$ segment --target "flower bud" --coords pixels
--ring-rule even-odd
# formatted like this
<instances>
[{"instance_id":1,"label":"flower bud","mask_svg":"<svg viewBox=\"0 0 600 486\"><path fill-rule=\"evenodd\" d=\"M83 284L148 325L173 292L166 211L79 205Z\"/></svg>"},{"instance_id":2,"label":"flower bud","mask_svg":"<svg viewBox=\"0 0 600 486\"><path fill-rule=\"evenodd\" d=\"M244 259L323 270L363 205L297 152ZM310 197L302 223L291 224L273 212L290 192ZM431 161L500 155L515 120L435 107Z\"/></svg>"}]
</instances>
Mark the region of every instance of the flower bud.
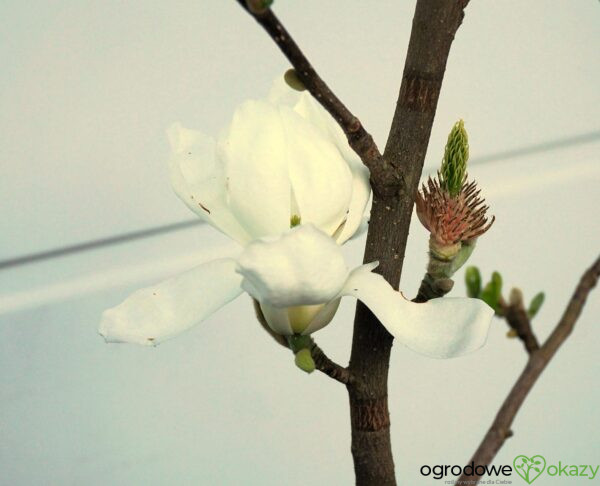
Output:
<instances>
[{"instance_id":1,"label":"flower bud","mask_svg":"<svg viewBox=\"0 0 600 486\"><path fill-rule=\"evenodd\" d=\"M523 305L523 294L520 288L515 287L511 289L509 296L509 305L516 307L522 307Z\"/></svg>"},{"instance_id":2,"label":"flower bud","mask_svg":"<svg viewBox=\"0 0 600 486\"><path fill-rule=\"evenodd\" d=\"M259 15L265 13L269 9L273 2L273 0L246 0L246 4L248 8L251 13Z\"/></svg>"},{"instance_id":3,"label":"flower bud","mask_svg":"<svg viewBox=\"0 0 600 486\"><path fill-rule=\"evenodd\" d=\"M456 197L460 192L463 185L466 179L466 171L469 154L468 136L462 118L453 127L448 137L443 160L440 172L440 182L443 188L447 190L452 197Z\"/></svg>"},{"instance_id":4,"label":"flower bud","mask_svg":"<svg viewBox=\"0 0 600 486\"><path fill-rule=\"evenodd\" d=\"M502 278L498 272L494 272L490 281L483 289L481 293L480 298L484 301L497 312L499 311L500 307L501 294L502 286Z\"/></svg>"},{"instance_id":5,"label":"flower bud","mask_svg":"<svg viewBox=\"0 0 600 486\"><path fill-rule=\"evenodd\" d=\"M527 311L530 318L533 318L537 314L541 307L545 299L545 295L544 292L539 292L532 300L529 305L528 311Z\"/></svg>"},{"instance_id":6,"label":"flower bud","mask_svg":"<svg viewBox=\"0 0 600 486\"><path fill-rule=\"evenodd\" d=\"M309 349L302 349L295 354L295 362L296 366L307 373L311 373L315 370L316 366Z\"/></svg>"},{"instance_id":7,"label":"flower bud","mask_svg":"<svg viewBox=\"0 0 600 486\"><path fill-rule=\"evenodd\" d=\"M300 79L295 69L288 69L284 75L284 79L287 85L291 88L297 91L301 92L306 90L304 83Z\"/></svg>"},{"instance_id":8,"label":"flower bud","mask_svg":"<svg viewBox=\"0 0 600 486\"><path fill-rule=\"evenodd\" d=\"M467 289L467 295L472 298L478 298L481 292L481 275L479 269L475 266L471 266L466 269L465 276L465 281Z\"/></svg>"}]
</instances>

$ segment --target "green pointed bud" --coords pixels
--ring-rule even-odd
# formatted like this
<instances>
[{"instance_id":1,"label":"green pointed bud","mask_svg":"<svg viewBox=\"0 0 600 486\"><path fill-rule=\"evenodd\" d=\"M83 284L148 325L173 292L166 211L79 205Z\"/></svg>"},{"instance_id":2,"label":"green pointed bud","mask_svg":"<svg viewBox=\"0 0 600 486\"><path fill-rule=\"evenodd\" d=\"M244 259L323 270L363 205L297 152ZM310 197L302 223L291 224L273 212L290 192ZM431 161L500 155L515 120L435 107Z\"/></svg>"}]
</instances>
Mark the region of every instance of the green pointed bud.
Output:
<instances>
[{"instance_id":1,"label":"green pointed bud","mask_svg":"<svg viewBox=\"0 0 600 486\"><path fill-rule=\"evenodd\" d=\"M499 303L500 303L502 286L502 279L501 275L497 272L493 272L490 282L485 286L481 292L480 298L486 302L497 314L500 308Z\"/></svg>"},{"instance_id":2,"label":"green pointed bud","mask_svg":"<svg viewBox=\"0 0 600 486\"><path fill-rule=\"evenodd\" d=\"M288 86L293 89L301 92L306 90L305 86L298 76L296 70L292 68L287 70L284 75L284 79Z\"/></svg>"},{"instance_id":3,"label":"green pointed bud","mask_svg":"<svg viewBox=\"0 0 600 486\"><path fill-rule=\"evenodd\" d=\"M465 276L465 281L467 289L467 295L472 298L478 298L481 293L481 284L482 286L481 275L479 269L475 266L471 266L466 269Z\"/></svg>"},{"instance_id":4,"label":"green pointed bud","mask_svg":"<svg viewBox=\"0 0 600 486\"><path fill-rule=\"evenodd\" d=\"M311 354L310 350L305 348L306 349L302 349L295 354L295 362L296 366L307 373L311 373L315 370L316 366Z\"/></svg>"},{"instance_id":5,"label":"green pointed bud","mask_svg":"<svg viewBox=\"0 0 600 486\"><path fill-rule=\"evenodd\" d=\"M514 338L518 337L518 332L514 329L510 329L506 334L507 338Z\"/></svg>"},{"instance_id":6,"label":"green pointed bud","mask_svg":"<svg viewBox=\"0 0 600 486\"><path fill-rule=\"evenodd\" d=\"M458 195L466 179L467 163L469 156L468 136L462 118L453 127L448 137L443 160L440 172L440 180L441 186L449 192L453 198Z\"/></svg>"},{"instance_id":7,"label":"green pointed bud","mask_svg":"<svg viewBox=\"0 0 600 486\"><path fill-rule=\"evenodd\" d=\"M533 318L537 314L541 307L545 299L545 295L544 292L539 292L531 301L529 305L528 311L527 311L530 318Z\"/></svg>"},{"instance_id":8,"label":"green pointed bud","mask_svg":"<svg viewBox=\"0 0 600 486\"><path fill-rule=\"evenodd\" d=\"M494 286L494 290L496 294L496 299L499 300L501 296L502 288L502 278L499 272L495 271L492 273L492 277L491 280Z\"/></svg>"},{"instance_id":9,"label":"green pointed bud","mask_svg":"<svg viewBox=\"0 0 600 486\"><path fill-rule=\"evenodd\" d=\"M265 13L269 9L273 2L273 0L246 0L246 4L251 13L259 15Z\"/></svg>"},{"instance_id":10,"label":"green pointed bud","mask_svg":"<svg viewBox=\"0 0 600 486\"><path fill-rule=\"evenodd\" d=\"M291 216L290 221L290 228L293 228L301 224L301 217L298 215L295 214Z\"/></svg>"},{"instance_id":11,"label":"green pointed bud","mask_svg":"<svg viewBox=\"0 0 600 486\"><path fill-rule=\"evenodd\" d=\"M490 281L482 290L480 295L480 299L487 303L492 309L497 312L499 307L499 303L494 288L494 284Z\"/></svg>"}]
</instances>

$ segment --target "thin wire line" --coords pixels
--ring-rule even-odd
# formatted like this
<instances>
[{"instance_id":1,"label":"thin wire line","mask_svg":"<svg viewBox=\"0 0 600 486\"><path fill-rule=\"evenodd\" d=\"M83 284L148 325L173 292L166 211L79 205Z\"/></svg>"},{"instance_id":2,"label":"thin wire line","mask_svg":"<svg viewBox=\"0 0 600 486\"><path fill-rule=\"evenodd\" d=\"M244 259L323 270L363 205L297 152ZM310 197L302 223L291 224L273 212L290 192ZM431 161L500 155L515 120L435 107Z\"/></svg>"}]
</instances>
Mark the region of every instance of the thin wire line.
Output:
<instances>
[{"instance_id":1,"label":"thin wire line","mask_svg":"<svg viewBox=\"0 0 600 486\"><path fill-rule=\"evenodd\" d=\"M77 253L128 242L141 239L181 230L196 226L203 222L198 219L194 219L186 221L159 226L137 231L120 234L105 238L94 240L41 252L21 256L6 260L0 261L0 270L32 263Z\"/></svg>"},{"instance_id":2,"label":"thin wire line","mask_svg":"<svg viewBox=\"0 0 600 486\"><path fill-rule=\"evenodd\" d=\"M476 157L472 159L472 163L478 164L482 164L520 157L533 154L551 151L556 149L585 144L600 140L600 131L595 131L566 138L542 143L496 153L485 156Z\"/></svg>"},{"instance_id":3,"label":"thin wire line","mask_svg":"<svg viewBox=\"0 0 600 486\"><path fill-rule=\"evenodd\" d=\"M0 261L0 270L3 270L32 263L105 247L151 237L182 230L202 224L202 220L195 219L164 225L85 242L36 253L24 255ZM585 144L600 140L600 131L594 131L565 138L496 153L471 159L470 163L478 165L503 161L537 153L542 153L562 148Z\"/></svg>"}]
</instances>

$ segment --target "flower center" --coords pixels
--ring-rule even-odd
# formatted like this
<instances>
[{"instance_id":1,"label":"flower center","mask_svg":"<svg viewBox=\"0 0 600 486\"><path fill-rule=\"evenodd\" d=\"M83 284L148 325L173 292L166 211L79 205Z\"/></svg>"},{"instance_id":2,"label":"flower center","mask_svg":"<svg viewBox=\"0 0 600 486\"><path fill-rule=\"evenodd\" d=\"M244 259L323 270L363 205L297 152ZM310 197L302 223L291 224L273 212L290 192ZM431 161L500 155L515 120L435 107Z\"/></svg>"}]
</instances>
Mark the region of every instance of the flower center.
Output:
<instances>
[{"instance_id":1,"label":"flower center","mask_svg":"<svg viewBox=\"0 0 600 486\"><path fill-rule=\"evenodd\" d=\"M287 308L290 325L294 333L300 334L304 331L323 307L326 304L318 304L314 305L305 305L289 307Z\"/></svg>"}]
</instances>

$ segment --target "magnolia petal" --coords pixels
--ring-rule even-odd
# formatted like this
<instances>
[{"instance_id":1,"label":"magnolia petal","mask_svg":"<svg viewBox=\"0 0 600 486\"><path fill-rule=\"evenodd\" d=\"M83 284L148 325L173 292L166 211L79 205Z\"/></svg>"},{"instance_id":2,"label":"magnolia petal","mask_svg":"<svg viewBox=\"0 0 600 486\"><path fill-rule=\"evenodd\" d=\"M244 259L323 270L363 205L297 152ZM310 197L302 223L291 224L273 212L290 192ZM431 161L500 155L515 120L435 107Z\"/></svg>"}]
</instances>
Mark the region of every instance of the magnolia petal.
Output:
<instances>
[{"instance_id":1,"label":"magnolia petal","mask_svg":"<svg viewBox=\"0 0 600 486\"><path fill-rule=\"evenodd\" d=\"M330 323L338 309L340 302L341 298L337 298L324 305L318 313L313 319L308 326L302 333L304 335L308 335L313 333L321 329Z\"/></svg>"},{"instance_id":2,"label":"magnolia petal","mask_svg":"<svg viewBox=\"0 0 600 486\"><path fill-rule=\"evenodd\" d=\"M413 303L407 300L390 286L382 276L370 272L367 265L356 269L352 272L342 292L343 295L351 295L362 301L372 311L391 334L405 345L414 351L434 358L448 358L462 355L478 349L485 343L488 331L494 312L489 306L479 299L463 298L438 298L422 304Z\"/></svg>"},{"instance_id":3,"label":"magnolia petal","mask_svg":"<svg viewBox=\"0 0 600 486\"><path fill-rule=\"evenodd\" d=\"M302 93L298 98L294 110L324 132L328 134L347 164L352 174L352 194L344 227L337 240L340 244L352 237L360 225L371 194L370 173L368 169L349 145L346 136L336 121L307 93Z\"/></svg>"},{"instance_id":4,"label":"magnolia petal","mask_svg":"<svg viewBox=\"0 0 600 486\"><path fill-rule=\"evenodd\" d=\"M365 217L365 212L371 193L371 188L369 178L369 170L364 166L353 169L352 195L347 214L345 224L336 239L338 244L342 244L348 240L359 236L367 228L366 223L368 223L368 215Z\"/></svg>"},{"instance_id":5,"label":"magnolia petal","mask_svg":"<svg viewBox=\"0 0 600 486\"><path fill-rule=\"evenodd\" d=\"M287 83L283 75L277 77L274 81L268 94L267 100L274 105L283 105L292 108L297 104L300 98L304 93L291 88Z\"/></svg>"},{"instance_id":6,"label":"magnolia petal","mask_svg":"<svg viewBox=\"0 0 600 486\"><path fill-rule=\"evenodd\" d=\"M181 200L195 213L202 219L242 244L250 240L249 236L236 219L227 204L225 186L225 178L222 165L216 159L216 145L213 139L198 131L187 129L176 123L166 131L172 148L172 152L169 163L172 188Z\"/></svg>"},{"instance_id":7,"label":"magnolia petal","mask_svg":"<svg viewBox=\"0 0 600 486\"><path fill-rule=\"evenodd\" d=\"M109 342L123 342L147 345L155 345L192 327L235 298L242 292L240 275L235 272L235 260L227 258L212 261L198 266L193 269L148 288L136 291L121 304L104 312L98 332Z\"/></svg>"},{"instance_id":8,"label":"magnolia petal","mask_svg":"<svg viewBox=\"0 0 600 486\"><path fill-rule=\"evenodd\" d=\"M266 303L260 303L261 310L266 322L273 331L283 336L290 336L294 334L289 320L289 316L287 308L275 307Z\"/></svg>"},{"instance_id":9,"label":"magnolia petal","mask_svg":"<svg viewBox=\"0 0 600 486\"><path fill-rule=\"evenodd\" d=\"M269 94L269 100L273 103L290 107L334 143L351 171L353 180L352 185L352 193L345 222L341 230L338 234L337 240L340 244L351 238L361 225L364 213L371 195L370 174L368 169L349 145L346 136L335 120L321 105L317 103L308 91L300 92L291 89L281 77L276 79Z\"/></svg>"},{"instance_id":10,"label":"magnolia petal","mask_svg":"<svg viewBox=\"0 0 600 486\"><path fill-rule=\"evenodd\" d=\"M243 277L242 288L258 301L277 307L289 307L303 305L324 304L337 297L347 279L348 271L340 248L333 239L312 225L302 225L290 230L275 240L258 240L250 243L239 257L237 270Z\"/></svg>"},{"instance_id":11,"label":"magnolia petal","mask_svg":"<svg viewBox=\"0 0 600 486\"><path fill-rule=\"evenodd\" d=\"M236 110L229 130L222 134L218 141L217 152L224 166L230 208L252 239L264 236L279 234L290 227L291 186L288 171L288 150L284 128L278 108L266 101L247 101Z\"/></svg>"},{"instance_id":12,"label":"magnolia petal","mask_svg":"<svg viewBox=\"0 0 600 486\"><path fill-rule=\"evenodd\" d=\"M288 107L280 106L280 112L286 135L286 145L288 152L289 175L295 200L303 223L312 223L331 236L346 216L352 195L352 175L345 160L341 156L328 134L321 131Z\"/></svg>"}]
</instances>

